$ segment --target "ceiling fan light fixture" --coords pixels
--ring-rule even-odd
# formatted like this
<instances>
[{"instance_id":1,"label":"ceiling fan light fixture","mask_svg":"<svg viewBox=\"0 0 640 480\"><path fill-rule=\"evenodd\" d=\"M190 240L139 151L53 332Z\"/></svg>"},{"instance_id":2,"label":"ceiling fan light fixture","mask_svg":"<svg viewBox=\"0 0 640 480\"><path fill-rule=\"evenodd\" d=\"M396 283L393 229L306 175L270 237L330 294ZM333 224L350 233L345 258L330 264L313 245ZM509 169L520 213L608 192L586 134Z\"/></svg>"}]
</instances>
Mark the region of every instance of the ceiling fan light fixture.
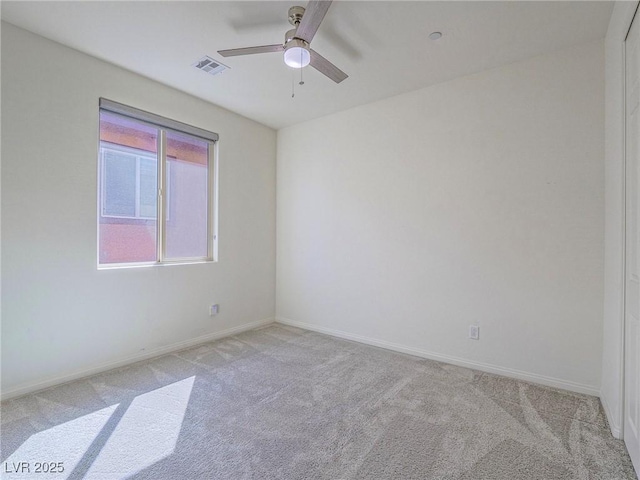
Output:
<instances>
[{"instance_id":1,"label":"ceiling fan light fixture","mask_svg":"<svg viewBox=\"0 0 640 480\"><path fill-rule=\"evenodd\" d=\"M286 45L284 53L284 61L287 66L298 69L305 67L310 64L310 53L302 40L297 39L293 39Z\"/></svg>"}]
</instances>

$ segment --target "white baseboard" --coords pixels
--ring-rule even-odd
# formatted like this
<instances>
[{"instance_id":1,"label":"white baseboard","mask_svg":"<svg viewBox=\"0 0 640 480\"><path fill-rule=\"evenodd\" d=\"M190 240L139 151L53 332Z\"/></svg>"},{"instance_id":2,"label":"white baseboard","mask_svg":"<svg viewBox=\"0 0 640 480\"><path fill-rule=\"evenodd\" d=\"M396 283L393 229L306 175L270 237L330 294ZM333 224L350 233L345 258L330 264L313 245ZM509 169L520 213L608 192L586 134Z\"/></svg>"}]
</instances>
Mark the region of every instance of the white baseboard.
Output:
<instances>
[{"instance_id":1,"label":"white baseboard","mask_svg":"<svg viewBox=\"0 0 640 480\"><path fill-rule=\"evenodd\" d=\"M395 351L459 366L539 384L599 397L599 389L593 386L508 368L432 352L359 335L303 322L296 321L282 317L276 317L275 322L317 332L340 338L358 342Z\"/></svg>"},{"instance_id":2,"label":"white baseboard","mask_svg":"<svg viewBox=\"0 0 640 480\"><path fill-rule=\"evenodd\" d=\"M614 438L619 439L623 439L623 434L621 426L618 421L618 418L613 417L612 411L607 400L606 396L600 394L599 396L608 422L610 427L611 432Z\"/></svg>"},{"instance_id":3,"label":"white baseboard","mask_svg":"<svg viewBox=\"0 0 640 480\"><path fill-rule=\"evenodd\" d=\"M208 334L184 341L157 348L93 367L57 377L40 380L36 382L26 383L2 392L1 396L1 400L6 400L52 387L117 368L125 366L141 361L146 360L194 346L237 334L246 331L254 329L274 323L275 318L267 318L217 332Z\"/></svg>"}]
</instances>

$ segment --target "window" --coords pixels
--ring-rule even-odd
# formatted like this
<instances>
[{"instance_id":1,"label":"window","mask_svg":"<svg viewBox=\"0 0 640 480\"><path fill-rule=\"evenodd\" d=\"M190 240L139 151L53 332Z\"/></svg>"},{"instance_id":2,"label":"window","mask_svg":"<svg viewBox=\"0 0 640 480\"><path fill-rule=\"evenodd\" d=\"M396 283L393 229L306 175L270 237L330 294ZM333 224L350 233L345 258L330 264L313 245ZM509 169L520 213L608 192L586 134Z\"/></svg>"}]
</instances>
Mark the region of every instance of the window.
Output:
<instances>
[{"instance_id":1,"label":"window","mask_svg":"<svg viewBox=\"0 0 640 480\"><path fill-rule=\"evenodd\" d=\"M214 147L218 137L213 133L106 100L100 99L100 129L98 199L99 206L98 223L99 242L98 265L102 266L196 262L215 260L215 229L214 178L215 168Z\"/></svg>"}]
</instances>

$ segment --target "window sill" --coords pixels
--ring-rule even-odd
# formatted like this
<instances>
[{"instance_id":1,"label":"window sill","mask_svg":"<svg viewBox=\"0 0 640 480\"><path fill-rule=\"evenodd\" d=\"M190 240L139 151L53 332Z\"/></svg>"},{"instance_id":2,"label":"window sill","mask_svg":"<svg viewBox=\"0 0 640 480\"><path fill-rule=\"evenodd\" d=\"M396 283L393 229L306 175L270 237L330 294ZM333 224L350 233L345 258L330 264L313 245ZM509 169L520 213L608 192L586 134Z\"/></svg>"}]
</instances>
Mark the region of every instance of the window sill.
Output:
<instances>
[{"instance_id":1,"label":"window sill","mask_svg":"<svg viewBox=\"0 0 640 480\"><path fill-rule=\"evenodd\" d=\"M217 260L201 259L197 260L189 260L170 262L161 262L129 263L100 264L97 267L98 270L111 270L124 269L139 268L158 267L175 266L180 265L209 264L217 263Z\"/></svg>"}]
</instances>

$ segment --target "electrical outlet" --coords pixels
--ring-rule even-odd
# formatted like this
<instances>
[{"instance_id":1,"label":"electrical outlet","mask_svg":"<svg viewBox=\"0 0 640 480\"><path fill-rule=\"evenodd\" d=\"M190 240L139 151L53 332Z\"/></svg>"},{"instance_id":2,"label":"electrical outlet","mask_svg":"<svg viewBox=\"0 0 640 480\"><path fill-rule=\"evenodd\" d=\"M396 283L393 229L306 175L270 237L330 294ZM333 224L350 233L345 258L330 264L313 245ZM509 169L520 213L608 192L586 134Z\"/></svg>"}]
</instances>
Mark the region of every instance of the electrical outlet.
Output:
<instances>
[{"instance_id":1,"label":"electrical outlet","mask_svg":"<svg viewBox=\"0 0 640 480\"><path fill-rule=\"evenodd\" d=\"M209 310L209 314L210 316L214 316L218 314L219 312L219 306L218 304L214 304L210 306Z\"/></svg>"},{"instance_id":2,"label":"electrical outlet","mask_svg":"<svg viewBox=\"0 0 640 480\"><path fill-rule=\"evenodd\" d=\"M479 340L479 326L475 325L471 325L469 328L469 337L470 339Z\"/></svg>"}]
</instances>

